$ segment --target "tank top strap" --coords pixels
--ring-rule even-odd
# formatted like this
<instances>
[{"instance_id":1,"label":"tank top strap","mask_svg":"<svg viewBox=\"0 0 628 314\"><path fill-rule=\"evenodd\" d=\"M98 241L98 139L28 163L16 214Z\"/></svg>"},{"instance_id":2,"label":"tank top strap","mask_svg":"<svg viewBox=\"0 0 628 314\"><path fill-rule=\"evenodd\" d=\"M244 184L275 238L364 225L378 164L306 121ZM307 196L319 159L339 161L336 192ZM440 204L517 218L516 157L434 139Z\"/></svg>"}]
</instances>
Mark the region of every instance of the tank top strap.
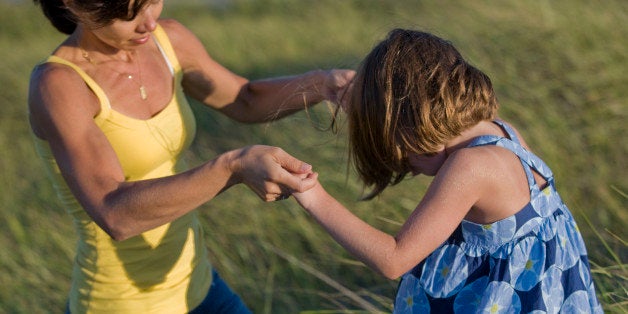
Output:
<instances>
[{"instance_id":1,"label":"tank top strap","mask_svg":"<svg viewBox=\"0 0 628 314\"><path fill-rule=\"evenodd\" d=\"M498 125L503 128L510 138L503 137L492 135L484 135L476 138L466 147L471 147L487 145L494 145L506 148L518 156L526 174L531 193L535 194L539 192L538 186L531 170L533 170L540 174L550 185L554 185L553 174L551 170L540 158L523 147L520 143L513 129L507 124L500 120L493 121Z\"/></svg>"},{"instance_id":2,"label":"tank top strap","mask_svg":"<svg viewBox=\"0 0 628 314\"><path fill-rule=\"evenodd\" d=\"M156 44L169 68L170 72L174 75L180 71L181 67L176 56L174 49L166 33L162 27L158 23L156 29L152 32L153 38Z\"/></svg>"},{"instance_id":3,"label":"tank top strap","mask_svg":"<svg viewBox=\"0 0 628 314\"><path fill-rule=\"evenodd\" d=\"M88 87L92 90L99 100L100 106L101 111L95 119L100 119L108 116L111 110L110 102L104 91L102 89L87 73L74 63L60 57L54 55L50 55L43 63L56 63L65 65L73 69L84 81Z\"/></svg>"}]
</instances>

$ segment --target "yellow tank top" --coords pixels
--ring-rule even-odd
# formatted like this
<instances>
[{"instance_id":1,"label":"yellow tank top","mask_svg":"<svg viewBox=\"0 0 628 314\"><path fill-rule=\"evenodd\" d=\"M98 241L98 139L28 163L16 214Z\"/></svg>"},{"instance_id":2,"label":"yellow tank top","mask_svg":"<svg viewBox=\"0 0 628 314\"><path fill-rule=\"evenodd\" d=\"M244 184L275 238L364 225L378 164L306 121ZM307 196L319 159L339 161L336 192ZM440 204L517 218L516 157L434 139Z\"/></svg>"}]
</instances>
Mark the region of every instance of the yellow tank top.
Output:
<instances>
[{"instance_id":1,"label":"yellow tank top","mask_svg":"<svg viewBox=\"0 0 628 314\"><path fill-rule=\"evenodd\" d=\"M74 262L69 302L71 313L185 313L199 305L205 297L211 283L211 266L208 260L201 227L196 210L174 221L124 241L115 242L86 214L72 194L63 179L47 142L35 137L35 144L38 154L42 159L65 209L72 217L78 235L77 254ZM94 119L113 147L121 163L126 179L132 181L167 176L187 169L180 159L180 154L189 147L195 133L195 119L181 88L182 72L170 42L162 28L158 27L153 36L172 72L175 89L173 97L165 109L150 119L140 120L126 116L112 109L104 92L86 73L73 63L52 55L44 62L54 62L64 64L73 68L97 96L101 105L101 111Z\"/></svg>"}]
</instances>

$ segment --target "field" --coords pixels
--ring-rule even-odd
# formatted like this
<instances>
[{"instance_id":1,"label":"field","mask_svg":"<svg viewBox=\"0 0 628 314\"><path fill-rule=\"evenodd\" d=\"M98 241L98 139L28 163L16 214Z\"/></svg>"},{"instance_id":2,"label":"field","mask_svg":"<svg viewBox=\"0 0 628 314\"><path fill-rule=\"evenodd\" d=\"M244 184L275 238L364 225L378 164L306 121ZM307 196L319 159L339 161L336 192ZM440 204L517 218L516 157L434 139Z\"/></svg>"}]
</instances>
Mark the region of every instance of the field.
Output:
<instances>
[{"instance_id":1,"label":"field","mask_svg":"<svg viewBox=\"0 0 628 314\"><path fill-rule=\"evenodd\" d=\"M491 77L501 104L500 116L517 126L533 149L553 168L559 192L576 217L588 248L598 292L606 313L628 312L627 228L628 220L627 122L628 106L628 2L621 0L492 1L330 0L225 0L221 1L167 1L163 16L178 19L199 36L212 56L233 71L251 79L299 73L313 68L356 67L363 56L394 27L415 28L429 31L452 41L467 59ZM46 57L63 38L48 23L32 2L0 0L0 209L0 313L61 313L66 301L75 241L70 219L60 206L35 155L27 124L26 99L29 74L34 64ZM256 313L340 313L377 311L390 312L397 282L378 276L345 252L292 200L265 204L243 186L237 186L200 208L212 263ZM258 125L241 125L194 104L200 131L187 159L194 165L228 150L251 144L275 145L315 166L325 187L360 217L393 235L424 193L428 178L414 177L386 191L380 198L369 202L357 201L364 189L346 163L346 137L341 127L339 134L329 131L330 111L326 104L273 123Z\"/></svg>"}]
</instances>

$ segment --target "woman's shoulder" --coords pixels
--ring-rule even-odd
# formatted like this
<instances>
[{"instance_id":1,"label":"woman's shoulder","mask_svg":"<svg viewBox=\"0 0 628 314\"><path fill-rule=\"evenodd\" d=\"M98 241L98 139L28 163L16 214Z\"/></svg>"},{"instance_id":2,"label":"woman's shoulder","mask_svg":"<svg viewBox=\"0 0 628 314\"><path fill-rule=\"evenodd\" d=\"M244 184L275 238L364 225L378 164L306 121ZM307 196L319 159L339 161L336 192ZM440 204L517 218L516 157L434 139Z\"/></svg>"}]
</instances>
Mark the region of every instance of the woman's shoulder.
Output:
<instances>
[{"instance_id":1,"label":"woman's shoulder","mask_svg":"<svg viewBox=\"0 0 628 314\"><path fill-rule=\"evenodd\" d=\"M171 18L161 18L163 19L159 19L158 23L162 28L168 32L175 31L180 28L185 28L185 27L182 23L175 19Z\"/></svg>"},{"instance_id":2,"label":"woman's shoulder","mask_svg":"<svg viewBox=\"0 0 628 314\"><path fill-rule=\"evenodd\" d=\"M36 65L33 69L30 79L30 84L31 92L48 92L46 93L66 92L74 89L67 88L67 86L72 86L83 81L76 69L74 69L70 62L55 56L51 56L45 61ZM57 62L53 61L55 60L60 60Z\"/></svg>"},{"instance_id":3,"label":"woman's shoulder","mask_svg":"<svg viewBox=\"0 0 628 314\"><path fill-rule=\"evenodd\" d=\"M190 36L195 37L195 35L184 25L176 19L160 19L158 23L159 25L164 31L168 37L175 47L182 44L185 45L185 41L189 39Z\"/></svg>"},{"instance_id":4,"label":"woman's shoulder","mask_svg":"<svg viewBox=\"0 0 628 314\"><path fill-rule=\"evenodd\" d=\"M35 66L32 72L31 81L36 80L42 83L46 83L50 80L71 80L80 79L80 75L79 73L81 64L85 60L77 59L76 56L78 55L77 51L77 47L70 44L70 39L68 38L62 43L47 57Z\"/></svg>"},{"instance_id":5,"label":"woman's shoulder","mask_svg":"<svg viewBox=\"0 0 628 314\"><path fill-rule=\"evenodd\" d=\"M47 115L62 111L67 112L72 111L81 106L76 106L76 102L91 103L97 104L90 94L89 89L80 75L73 67L62 62L52 62L48 61L36 65L32 72L29 85L28 100L30 115L36 115L40 114ZM98 110L98 105L92 106L84 106L87 108L93 108L93 110Z\"/></svg>"},{"instance_id":6,"label":"woman's shoulder","mask_svg":"<svg viewBox=\"0 0 628 314\"><path fill-rule=\"evenodd\" d=\"M188 28L178 21L173 19L159 19L159 24L165 33L173 48L182 67L185 68L190 64L194 64L197 60L200 53L206 52L203 45L194 33L191 32Z\"/></svg>"}]
</instances>

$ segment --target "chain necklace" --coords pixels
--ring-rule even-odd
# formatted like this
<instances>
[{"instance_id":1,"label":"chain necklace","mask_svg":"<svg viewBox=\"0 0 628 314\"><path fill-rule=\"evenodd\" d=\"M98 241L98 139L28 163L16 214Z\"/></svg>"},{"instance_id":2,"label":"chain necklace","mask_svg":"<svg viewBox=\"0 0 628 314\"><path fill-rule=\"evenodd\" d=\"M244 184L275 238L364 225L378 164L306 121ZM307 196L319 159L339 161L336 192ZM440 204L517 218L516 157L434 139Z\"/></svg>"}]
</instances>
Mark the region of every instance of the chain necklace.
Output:
<instances>
[{"instance_id":1,"label":"chain necklace","mask_svg":"<svg viewBox=\"0 0 628 314\"><path fill-rule=\"evenodd\" d=\"M139 95L142 100L146 100L148 97L146 90L143 84L142 79L141 69L138 62L139 54L135 51L132 52L135 54L134 62L137 70L139 82L136 81L132 73L125 73L117 71L110 67L106 67L112 71L117 73L120 75L125 77L133 82L139 86ZM79 44L77 39L77 45L81 51L83 58L91 64L98 66L99 64L92 59L87 51L83 49L81 45Z\"/></svg>"}]
</instances>

